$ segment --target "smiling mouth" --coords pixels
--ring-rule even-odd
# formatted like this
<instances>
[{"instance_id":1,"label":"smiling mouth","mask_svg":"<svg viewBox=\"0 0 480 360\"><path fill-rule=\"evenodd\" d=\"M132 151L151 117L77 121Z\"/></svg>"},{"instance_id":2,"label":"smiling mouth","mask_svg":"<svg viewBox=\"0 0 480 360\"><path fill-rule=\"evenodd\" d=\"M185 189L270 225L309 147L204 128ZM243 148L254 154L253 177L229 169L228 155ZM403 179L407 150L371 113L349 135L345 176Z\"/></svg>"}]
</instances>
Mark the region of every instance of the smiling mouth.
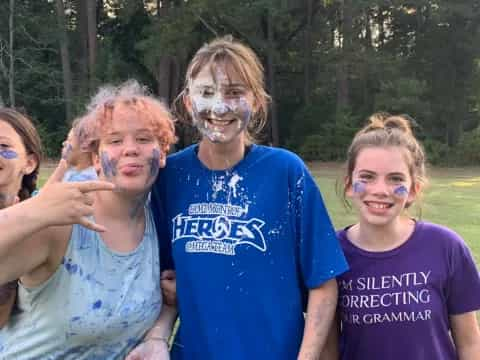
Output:
<instances>
[{"instance_id":1,"label":"smiling mouth","mask_svg":"<svg viewBox=\"0 0 480 360\"><path fill-rule=\"evenodd\" d=\"M388 209L392 207L393 205L394 204L384 203L374 202L368 201L366 201L364 202L367 207L374 209L382 210L383 209Z\"/></svg>"},{"instance_id":2,"label":"smiling mouth","mask_svg":"<svg viewBox=\"0 0 480 360\"><path fill-rule=\"evenodd\" d=\"M207 118L206 121L210 124L216 126L220 126L225 127L234 123L236 119L223 119L211 118Z\"/></svg>"}]
</instances>

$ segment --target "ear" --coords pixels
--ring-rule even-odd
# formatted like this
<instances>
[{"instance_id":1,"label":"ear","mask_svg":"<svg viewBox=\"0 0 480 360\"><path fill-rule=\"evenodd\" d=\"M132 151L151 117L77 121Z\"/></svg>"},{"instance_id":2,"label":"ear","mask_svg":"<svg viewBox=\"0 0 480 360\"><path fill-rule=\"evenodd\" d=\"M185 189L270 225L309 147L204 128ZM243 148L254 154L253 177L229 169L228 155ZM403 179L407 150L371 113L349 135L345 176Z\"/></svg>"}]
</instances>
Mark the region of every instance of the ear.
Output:
<instances>
[{"instance_id":1,"label":"ear","mask_svg":"<svg viewBox=\"0 0 480 360\"><path fill-rule=\"evenodd\" d=\"M352 179L348 176L345 176L344 179L344 183L345 195L350 198L353 197Z\"/></svg>"},{"instance_id":2,"label":"ear","mask_svg":"<svg viewBox=\"0 0 480 360\"><path fill-rule=\"evenodd\" d=\"M39 162L36 155L34 154L30 154L28 155L27 156L27 161L26 165L23 170L24 174L27 175L31 174L36 168L38 166Z\"/></svg>"},{"instance_id":3,"label":"ear","mask_svg":"<svg viewBox=\"0 0 480 360\"><path fill-rule=\"evenodd\" d=\"M190 115L192 112L192 104L190 96L189 97L188 93L185 93L182 97L184 105Z\"/></svg>"},{"instance_id":4,"label":"ear","mask_svg":"<svg viewBox=\"0 0 480 360\"><path fill-rule=\"evenodd\" d=\"M421 184L418 182L414 182L411 187L408 195L407 202L409 204L413 203L418 195L421 189Z\"/></svg>"}]
</instances>

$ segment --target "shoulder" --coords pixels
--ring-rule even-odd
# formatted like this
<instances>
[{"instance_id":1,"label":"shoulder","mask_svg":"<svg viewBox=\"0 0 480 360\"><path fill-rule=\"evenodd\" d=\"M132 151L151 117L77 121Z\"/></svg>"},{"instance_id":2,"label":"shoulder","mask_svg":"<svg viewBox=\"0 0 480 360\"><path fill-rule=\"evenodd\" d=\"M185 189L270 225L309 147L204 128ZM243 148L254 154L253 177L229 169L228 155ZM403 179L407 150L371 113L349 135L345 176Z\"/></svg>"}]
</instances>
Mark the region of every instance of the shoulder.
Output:
<instances>
[{"instance_id":1,"label":"shoulder","mask_svg":"<svg viewBox=\"0 0 480 360\"><path fill-rule=\"evenodd\" d=\"M435 242L436 244L441 243L447 246L456 246L461 245L462 247L465 243L462 237L457 233L453 230L445 226L424 221L420 221L417 225L419 228L418 236L424 239L423 240Z\"/></svg>"},{"instance_id":2,"label":"shoulder","mask_svg":"<svg viewBox=\"0 0 480 360\"><path fill-rule=\"evenodd\" d=\"M198 145L197 144L193 144L183 149L168 155L166 163L167 164L166 168L170 165L174 165L186 159L187 159L195 152Z\"/></svg>"}]
</instances>

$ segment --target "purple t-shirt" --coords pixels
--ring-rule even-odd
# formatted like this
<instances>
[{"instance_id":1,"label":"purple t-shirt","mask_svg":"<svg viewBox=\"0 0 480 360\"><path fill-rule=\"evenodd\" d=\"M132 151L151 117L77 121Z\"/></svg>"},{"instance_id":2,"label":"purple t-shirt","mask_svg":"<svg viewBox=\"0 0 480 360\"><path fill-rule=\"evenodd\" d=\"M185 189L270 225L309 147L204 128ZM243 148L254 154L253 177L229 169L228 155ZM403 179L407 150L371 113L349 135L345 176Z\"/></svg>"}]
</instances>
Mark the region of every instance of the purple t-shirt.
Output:
<instances>
[{"instance_id":1,"label":"purple t-shirt","mask_svg":"<svg viewBox=\"0 0 480 360\"><path fill-rule=\"evenodd\" d=\"M426 222L417 222L415 229L411 236L405 243L393 250L382 252L371 252L363 250L352 244L347 238L345 230L339 231L338 236L348 262L350 266L350 270L338 277L339 293L339 310L342 327L341 340L341 360L374 360L378 359L399 360L450 360L457 359L456 350L449 334L450 327L449 316L473 311L480 308L480 276L470 253L464 241L454 232L444 227Z\"/></svg>"}]
</instances>

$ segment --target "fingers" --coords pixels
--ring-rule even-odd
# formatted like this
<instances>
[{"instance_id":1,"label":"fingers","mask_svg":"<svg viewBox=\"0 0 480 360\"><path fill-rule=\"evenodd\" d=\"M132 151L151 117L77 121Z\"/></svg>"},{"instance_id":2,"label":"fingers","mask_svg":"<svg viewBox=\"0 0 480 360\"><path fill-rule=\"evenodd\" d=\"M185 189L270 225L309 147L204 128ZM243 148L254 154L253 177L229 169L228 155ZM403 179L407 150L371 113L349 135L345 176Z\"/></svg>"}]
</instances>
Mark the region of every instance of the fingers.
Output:
<instances>
[{"instance_id":1,"label":"fingers","mask_svg":"<svg viewBox=\"0 0 480 360\"><path fill-rule=\"evenodd\" d=\"M104 232L107 230L104 226L95 223L85 217L83 217L79 219L78 223L83 226L94 231L99 232Z\"/></svg>"},{"instance_id":2,"label":"fingers","mask_svg":"<svg viewBox=\"0 0 480 360\"><path fill-rule=\"evenodd\" d=\"M44 186L48 186L50 184L58 182L61 182L67 169L68 169L68 165L65 159L61 159L56 168L46 182Z\"/></svg>"},{"instance_id":3,"label":"fingers","mask_svg":"<svg viewBox=\"0 0 480 360\"><path fill-rule=\"evenodd\" d=\"M114 190L115 186L114 184L109 182L96 180L96 181L73 182L70 183L70 185L73 186L79 190L84 193L89 192L98 191L102 191L106 190L109 191Z\"/></svg>"}]
</instances>

